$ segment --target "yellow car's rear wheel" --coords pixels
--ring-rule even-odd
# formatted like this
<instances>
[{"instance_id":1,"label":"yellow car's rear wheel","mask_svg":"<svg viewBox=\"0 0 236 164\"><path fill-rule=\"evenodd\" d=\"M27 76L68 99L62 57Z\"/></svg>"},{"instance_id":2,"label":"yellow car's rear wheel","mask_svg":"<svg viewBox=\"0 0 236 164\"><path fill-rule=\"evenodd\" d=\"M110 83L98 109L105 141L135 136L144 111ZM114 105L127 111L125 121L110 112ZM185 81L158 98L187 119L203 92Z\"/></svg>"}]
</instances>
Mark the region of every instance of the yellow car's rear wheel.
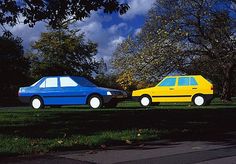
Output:
<instances>
[{"instance_id":1,"label":"yellow car's rear wheel","mask_svg":"<svg viewBox=\"0 0 236 164\"><path fill-rule=\"evenodd\" d=\"M192 100L194 104L194 105L199 106L203 106L207 103L206 100L205 96L201 94L196 94L198 95L194 95Z\"/></svg>"},{"instance_id":2,"label":"yellow car's rear wheel","mask_svg":"<svg viewBox=\"0 0 236 164\"><path fill-rule=\"evenodd\" d=\"M141 106L146 107L150 106L152 102L151 97L148 95L144 95L140 97L140 101L139 101L141 105Z\"/></svg>"}]
</instances>

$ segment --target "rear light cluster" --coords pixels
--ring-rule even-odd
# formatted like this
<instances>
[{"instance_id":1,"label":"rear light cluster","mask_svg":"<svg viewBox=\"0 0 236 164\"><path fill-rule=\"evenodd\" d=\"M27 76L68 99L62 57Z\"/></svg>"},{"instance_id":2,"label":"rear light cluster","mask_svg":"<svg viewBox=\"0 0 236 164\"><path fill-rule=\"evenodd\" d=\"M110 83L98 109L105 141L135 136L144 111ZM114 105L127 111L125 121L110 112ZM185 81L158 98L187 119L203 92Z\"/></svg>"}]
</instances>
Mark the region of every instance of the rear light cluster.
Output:
<instances>
[{"instance_id":1,"label":"rear light cluster","mask_svg":"<svg viewBox=\"0 0 236 164\"><path fill-rule=\"evenodd\" d=\"M21 88L19 88L18 92L18 96L20 96L21 90Z\"/></svg>"}]
</instances>

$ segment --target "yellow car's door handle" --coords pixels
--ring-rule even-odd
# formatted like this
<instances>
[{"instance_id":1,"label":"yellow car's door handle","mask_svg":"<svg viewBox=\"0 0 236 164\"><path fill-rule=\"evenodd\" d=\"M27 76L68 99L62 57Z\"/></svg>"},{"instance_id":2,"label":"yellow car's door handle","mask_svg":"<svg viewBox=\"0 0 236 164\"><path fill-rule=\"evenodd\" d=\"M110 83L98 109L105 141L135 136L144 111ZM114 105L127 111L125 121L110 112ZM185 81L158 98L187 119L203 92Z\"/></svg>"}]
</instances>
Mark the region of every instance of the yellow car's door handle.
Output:
<instances>
[{"instance_id":1,"label":"yellow car's door handle","mask_svg":"<svg viewBox=\"0 0 236 164\"><path fill-rule=\"evenodd\" d=\"M174 90L174 88L169 88L169 90Z\"/></svg>"},{"instance_id":2,"label":"yellow car's door handle","mask_svg":"<svg viewBox=\"0 0 236 164\"><path fill-rule=\"evenodd\" d=\"M196 88L191 88L194 89L198 89Z\"/></svg>"}]
</instances>

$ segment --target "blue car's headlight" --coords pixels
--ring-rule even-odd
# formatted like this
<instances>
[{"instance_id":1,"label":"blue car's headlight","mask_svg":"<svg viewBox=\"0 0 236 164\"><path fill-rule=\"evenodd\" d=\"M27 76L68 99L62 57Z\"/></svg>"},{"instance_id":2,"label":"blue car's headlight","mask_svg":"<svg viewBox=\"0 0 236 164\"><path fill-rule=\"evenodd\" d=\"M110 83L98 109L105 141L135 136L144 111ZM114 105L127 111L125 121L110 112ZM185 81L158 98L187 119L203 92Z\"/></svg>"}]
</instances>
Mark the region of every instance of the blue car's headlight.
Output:
<instances>
[{"instance_id":1,"label":"blue car's headlight","mask_svg":"<svg viewBox=\"0 0 236 164\"><path fill-rule=\"evenodd\" d=\"M111 95L113 94L109 91L107 91L107 95Z\"/></svg>"}]
</instances>

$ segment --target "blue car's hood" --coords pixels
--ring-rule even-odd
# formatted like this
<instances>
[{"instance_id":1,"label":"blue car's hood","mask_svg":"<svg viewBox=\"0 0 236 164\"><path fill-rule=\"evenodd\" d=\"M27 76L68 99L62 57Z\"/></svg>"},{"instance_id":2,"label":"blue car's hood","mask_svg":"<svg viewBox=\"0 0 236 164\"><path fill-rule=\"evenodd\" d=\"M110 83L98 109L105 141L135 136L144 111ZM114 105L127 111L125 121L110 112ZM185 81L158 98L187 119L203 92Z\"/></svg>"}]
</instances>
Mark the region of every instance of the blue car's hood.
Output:
<instances>
[{"instance_id":1,"label":"blue car's hood","mask_svg":"<svg viewBox=\"0 0 236 164\"><path fill-rule=\"evenodd\" d=\"M96 88L106 91L117 91L124 92L121 90L113 89L109 88L99 87Z\"/></svg>"}]
</instances>

